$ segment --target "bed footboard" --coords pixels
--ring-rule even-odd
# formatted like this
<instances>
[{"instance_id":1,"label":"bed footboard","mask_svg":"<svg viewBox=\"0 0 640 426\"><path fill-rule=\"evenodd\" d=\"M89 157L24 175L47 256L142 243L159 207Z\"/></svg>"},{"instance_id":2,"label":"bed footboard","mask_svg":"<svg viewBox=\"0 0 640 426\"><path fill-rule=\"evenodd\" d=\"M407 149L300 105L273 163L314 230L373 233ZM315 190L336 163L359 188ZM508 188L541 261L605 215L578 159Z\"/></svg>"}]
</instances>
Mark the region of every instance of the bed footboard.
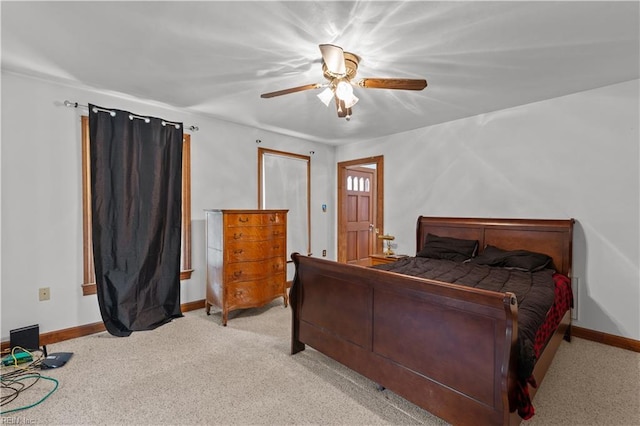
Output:
<instances>
[{"instance_id":1,"label":"bed footboard","mask_svg":"<svg viewBox=\"0 0 640 426\"><path fill-rule=\"evenodd\" d=\"M296 268L296 276L291 290L292 322L292 354L299 352L308 345L430 412L454 424L509 424L509 396L515 385L515 357L517 329L517 307L514 295L484 291L367 268L292 254Z\"/></svg>"}]
</instances>

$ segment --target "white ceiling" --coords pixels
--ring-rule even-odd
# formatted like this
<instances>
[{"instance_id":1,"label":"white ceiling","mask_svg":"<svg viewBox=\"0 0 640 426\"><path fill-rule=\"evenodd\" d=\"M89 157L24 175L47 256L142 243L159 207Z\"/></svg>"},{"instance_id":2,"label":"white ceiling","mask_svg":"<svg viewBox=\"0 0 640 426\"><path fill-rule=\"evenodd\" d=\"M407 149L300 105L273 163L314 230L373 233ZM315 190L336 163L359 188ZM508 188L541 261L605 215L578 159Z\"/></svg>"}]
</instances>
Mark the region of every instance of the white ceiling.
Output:
<instances>
[{"instance_id":1,"label":"white ceiling","mask_svg":"<svg viewBox=\"0 0 640 426\"><path fill-rule=\"evenodd\" d=\"M237 1L229 2L1 2L2 69L110 92L119 92L220 119L316 141L337 144L378 137L640 78L639 2L437 1L378 2L374 1L336 2ZM334 104L327 107L316 98L319 89L268 99L259 98L261 93L323 81L319 43L334 43L362 57L357 77L426 78L429 86L421 92L377 89L355 89L360 101L354 108L351 122L337 117Z\"/></svg>"}]
</instances>

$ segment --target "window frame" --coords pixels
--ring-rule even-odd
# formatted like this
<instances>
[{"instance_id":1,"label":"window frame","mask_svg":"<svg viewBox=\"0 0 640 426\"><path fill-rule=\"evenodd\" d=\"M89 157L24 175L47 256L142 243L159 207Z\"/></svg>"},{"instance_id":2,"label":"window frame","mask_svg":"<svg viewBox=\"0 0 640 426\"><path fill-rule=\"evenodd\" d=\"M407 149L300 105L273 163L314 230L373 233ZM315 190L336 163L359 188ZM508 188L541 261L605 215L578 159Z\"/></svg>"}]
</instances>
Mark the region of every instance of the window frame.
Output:
<instances>
[{"instance_id":1,"label":"window frame","mask_svg":"<svg viewBox=\"0 0 640 426\"><path fill-rule=\"evenodd\" d=\"M83 296L97 294L95 278L92 243L91 200L89 134L89 121L87 116L81 116L82 150L82 204L83 226L83 277L82 290ZM181 223L182 227L181 236L181 263L180 280L190 279L193 271L192 266L191 245L191 158L190 151L191 134L183 133L182 175L182 206Z\"/></svg>"}]
</instances>

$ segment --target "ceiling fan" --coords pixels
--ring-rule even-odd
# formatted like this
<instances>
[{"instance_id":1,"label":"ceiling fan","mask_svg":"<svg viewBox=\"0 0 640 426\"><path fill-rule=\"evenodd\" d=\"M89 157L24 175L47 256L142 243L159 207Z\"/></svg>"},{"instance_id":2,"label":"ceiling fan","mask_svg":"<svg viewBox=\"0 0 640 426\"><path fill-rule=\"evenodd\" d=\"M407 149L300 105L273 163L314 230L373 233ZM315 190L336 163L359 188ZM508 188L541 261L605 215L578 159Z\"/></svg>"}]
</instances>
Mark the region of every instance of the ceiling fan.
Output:
<instances>
[{"instance_id":1,"label":"ceiling fan","mask_svg":"<svg viewBox=\"0 0 640 426\"><path fill-rule=\"evenodd\" d=\"M315 83L267 93L261 94L261 98L269 98L307 90L325 88L318 96L323 103L328 106L335 99L338 117L350 120L352 113L352 107L359 101L353 92L353 87L410 90L423 90L427 85L427 81L423 79L366 78L355 80L360 57L352 53L343 51L341 47L330 44L319 45L323 61L322 67L324 76L329 83Z\"/></svg>"}]
</instances>

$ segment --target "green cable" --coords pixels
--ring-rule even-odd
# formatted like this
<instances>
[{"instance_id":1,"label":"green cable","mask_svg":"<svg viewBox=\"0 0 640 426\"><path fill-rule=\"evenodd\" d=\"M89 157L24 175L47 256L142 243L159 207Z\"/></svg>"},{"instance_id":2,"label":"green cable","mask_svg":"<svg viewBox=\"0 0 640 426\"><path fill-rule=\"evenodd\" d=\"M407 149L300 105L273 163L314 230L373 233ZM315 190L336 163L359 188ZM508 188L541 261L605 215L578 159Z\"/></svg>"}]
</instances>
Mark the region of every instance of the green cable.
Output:
<instances>
[{"instance_id":1,"label":"green cable","mask_svg":"<svg viewBox=\"0 0 640 426\"><path fill-rule=\"evenodd\" d=\"M11 380L15 381L20 381L24 379L31 378L36 378L43 379L51 381L55 383L55 387L51 391L38 401L30 405L9 410L0 412L0 415L8 414L8 413L20 411L28 409L38 405L48 398L58 387L59 383L55 378L45 376L35 375L29 375L21 377Z\"/></svg>"}]
</instances>

